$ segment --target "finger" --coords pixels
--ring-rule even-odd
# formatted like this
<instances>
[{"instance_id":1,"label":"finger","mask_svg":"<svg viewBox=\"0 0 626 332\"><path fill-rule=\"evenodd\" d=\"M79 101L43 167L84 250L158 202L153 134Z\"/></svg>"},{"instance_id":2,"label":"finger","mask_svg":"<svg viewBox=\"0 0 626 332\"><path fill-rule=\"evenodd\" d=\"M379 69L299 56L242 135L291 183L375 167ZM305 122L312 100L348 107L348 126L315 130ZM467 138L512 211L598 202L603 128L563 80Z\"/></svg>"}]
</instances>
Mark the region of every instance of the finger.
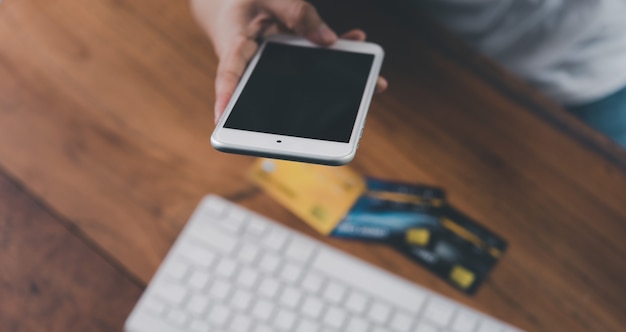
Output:
<instances>
[{"instance_id":1,"label":"finger","mask_svg":"<svg viewBox=\"0 0 626 332\"><path fill-rule=\"evenodd\" d=\"M388 87L388 83L386 79L382 77L379 76L377 80L376 88L375 92L378 93L384 92Z\"/></svg>"},{"instance_id":2,"label":"finger","mask_svg":"<svg viewBox=\"0 0 626 332\"><path fill-rule=\"evenodd\" d=\"M306 1L298 0L265 0L264 4L277 19L294 32L310 40L315 43L322 45L328 45L332 44L337 40L337 36L324 22L320 17L314 7Z\"/></svg>"},{"instance_id":3,"label":"finger","mask_svg":"<svg viewBox=\"0 0 626 332\"><path fill-rule=\"evenodd\" d=\"M279 25L277 24L273 24L268 27L261 33L261 37L264 38L265 38L272 35L283 33L285 33L285 31L282 31Z\"/></svg>"},{"instance_id":4,"label":"finger","mask_svg":"<svg viewBox=\"0 0 626 332\"><path fill-rule=\"evenodd\" d=\"M216 98L214 111L215 115L215 121L216 123L224 111L248 63L256 51L258 46L254 40L248 39L240 36L240 41L235 41L232 45L220 58L217 71L215 84Z\"/></svg>"},{"instance_id":5,"label":"finger","mask_svg":"<svg viewBox=\"0 0 626 332\"><path fill-rule=\"evenodd\" d=\"M353 29L341 35L341 38L346 39L358 41L362 41L366 40L366 34L363 30L357 29ZM388 83L386 79L382 77L378 77L375 90L377 94L383 92L388 88Z\"/></svg>"},{"instance_id":6,"label":"finger","mask_svg":"<svg viewBox=\"0 0 626 332\"><path fill-rule=\"evenodd\" d=\"M365 41L366 39L366 34L363 30L357 29L353 29L341 35L341 38L346 39L358 41Z\"/></svg>"}]
</instances>

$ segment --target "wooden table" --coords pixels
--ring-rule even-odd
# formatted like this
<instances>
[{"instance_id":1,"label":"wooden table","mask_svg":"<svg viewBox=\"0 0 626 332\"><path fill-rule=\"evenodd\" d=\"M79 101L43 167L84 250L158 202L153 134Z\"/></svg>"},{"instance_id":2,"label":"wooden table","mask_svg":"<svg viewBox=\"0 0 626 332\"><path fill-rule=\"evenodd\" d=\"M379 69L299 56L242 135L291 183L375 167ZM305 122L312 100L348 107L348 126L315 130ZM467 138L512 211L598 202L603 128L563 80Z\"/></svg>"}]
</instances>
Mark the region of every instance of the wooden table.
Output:
<instances>
[{"instance_id":1,"label":"wooden table","mask_svg":"<svg viewBox=\"0 0 626 332\"><path fill-rule=\"evenodd\" d=\"M626 153L530 88L476 54L414 12L379 5L385 1L317 1L321 12L338 31L361 26L388 52L383 71L390 82L389 91L374 98L361 147L351 167L364 175L441 186L447 190L452 204L509 240L509 250L474 298L464 295L386 247L322 238L254 186L243 176L254 159L215 152L208 143L212 127L213 83L217 62L205 37L191 19L186 1L144 0L123 1L7 0L0 5L0 331L117 331L202 195L217 193L399 275L525 329L547 331L626 331Z\"/></svg>"}]
</instances>

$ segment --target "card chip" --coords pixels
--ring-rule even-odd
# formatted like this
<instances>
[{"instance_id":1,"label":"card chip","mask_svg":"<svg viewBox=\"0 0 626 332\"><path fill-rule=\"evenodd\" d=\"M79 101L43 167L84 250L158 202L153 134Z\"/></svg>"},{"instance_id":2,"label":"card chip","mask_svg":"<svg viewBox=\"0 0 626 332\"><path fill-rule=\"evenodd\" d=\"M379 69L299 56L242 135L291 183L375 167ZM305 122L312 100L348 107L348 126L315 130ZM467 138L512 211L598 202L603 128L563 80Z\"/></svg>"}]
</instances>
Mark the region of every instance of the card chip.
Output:
<instances>
[{"instance_id":1,"label":"card chip","mask_svg":"<svg viewBox=\"0 0 626 332\"><path fill-rule=\"evenodd\" d=\"M442 199L436 198L434 198L430 200L430 203L435 207L441 207L443 204L444 203Z\"/></svg>"},{"instance_id":2,"label":"card chip","mask_svg":"<svg viewBox=\"0 0 626 332\"><path fill-rule=\"evenodd\" d=\"M413 244L423 246L427 245L429 241L430 237L430 231L427 229L409 229L406 233L406 242L409 244Z\"/></svg>"},{"instance_id":3,"label":"card chip","mask_svg":"<svg viewBox=\"0 0 626 332\"><path fill-rule=\"evenodd\" d=\"M493 257L498 258L501 256L501 251L499 249L495 248L492 247L491 249L490 247L488 251Z\"/></svg>"},{"instance_id":4,"label":"card chip","mask_svg":"<svg viewBox=\"0 0 626 332\"><path fill-rule=\"evenodd\" d=\"M312 216L313 216L318 219L322 220L326 220L328 218L328 214L327 214L325 209L321 206L317 205L318 206L314 206L311 212Z\"/></svg>"},{"instance_id":5,"label":"card chip","mask_svg":"<svg viewBox=\"0 0 626 332\"><path fill-rule=\"evenodd\" d=\"M474 273L459 265L455 265L452 270L450 274L450 279L456 283L456 284L465 289L469 287L474 283L475 277Z\"/></svg>"}]
</instances>

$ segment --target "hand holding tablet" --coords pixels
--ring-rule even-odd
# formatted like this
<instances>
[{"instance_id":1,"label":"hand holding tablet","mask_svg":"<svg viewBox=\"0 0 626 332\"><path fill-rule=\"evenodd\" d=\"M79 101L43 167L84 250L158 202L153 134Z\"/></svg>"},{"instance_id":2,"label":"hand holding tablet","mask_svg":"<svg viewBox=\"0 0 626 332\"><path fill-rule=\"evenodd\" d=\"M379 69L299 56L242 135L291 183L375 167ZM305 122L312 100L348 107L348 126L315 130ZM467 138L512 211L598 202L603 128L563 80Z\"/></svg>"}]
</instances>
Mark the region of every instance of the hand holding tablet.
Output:
<instances>
[{"instance_id":1,"label":"hand holding tablet","mask_svg":"<svg viewBox=\"0 0 626 332\"><path fill-rule=\"evenodd\" d=\"M371 99L375 91L384 51L376 44L346 40L339 40L331 46L321 47L303 38L289 35L275 35L266 39L250 62L217 125L211 139L212 145L221 151L332 165L341 165L350 162L355 155Z\"/></svg>"}]
</instances>

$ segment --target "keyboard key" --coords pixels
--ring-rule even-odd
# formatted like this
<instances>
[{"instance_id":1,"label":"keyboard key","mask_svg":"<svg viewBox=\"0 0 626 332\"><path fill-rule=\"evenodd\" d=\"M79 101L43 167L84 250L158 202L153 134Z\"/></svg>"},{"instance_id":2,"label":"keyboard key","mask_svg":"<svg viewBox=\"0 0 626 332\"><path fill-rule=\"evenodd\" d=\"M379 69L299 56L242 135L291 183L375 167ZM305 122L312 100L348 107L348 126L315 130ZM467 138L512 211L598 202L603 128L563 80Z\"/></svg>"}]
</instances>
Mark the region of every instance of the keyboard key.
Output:
<instances>
[{"instance_id":1,"label":"keyboard key","mask_svg":"<svg viewBox=\"0 0 626 332\"><path fill-rule=\"evenodd\" d=\"M253 324L252 321L248 316L244 315L237 315L232 319L230 327L230 331L235 332L250 332Z\"/></svg>"},{"instance_id":2,"label":"keyboard key","mask_svg":"<svg viewBox=\"0 0 626 332\"><path fill-rule=\"evenodd\" d=\"M289 283L294 283L298 280L302 273L302 268L299 266L289 263L286 264L288 265L285 265L280 273L280 278L285 281Z\"/></svg>"},{"instance_id":3,"label":"keyboard key","mask_svg":"<svg viewBox=\"0 0 626 332\"><path fill-rule=\"evenodd\" d=\"M425 299L426 293L410 283L384 271L376 269L369 265L345 254L329 248L320 247L312 264L312 267L347 284L349 284L404 309L412 314L417 314Z\"/></svg>"},{"instance_id":4,"label":"keyboard key","mask_svg":"<svg viewBox=\"0 0 626 332\"><path fill-rule=\"evenodd\" d=\"M253 263L256 259L258 255L258 250L256 247L249 244L246 244L242 246L242 247L239 251L237 256L240 261L247 263Z\"/></svg>"},{"instance_id":5,"label":"keyboard key","mask_svg":"<svg viewBox=\"0 0 626 332\"><path fill-rule=\"evenodd\" d=\"M193 332L210 332L210 326L206 323L203 321L198 320L194 320L191 324L190 326L190 330Z\"/></svg>"},{"instance_id":6,"label":"keyboard key","mask_svg":"<svg viewBox=\"0 0 626 332\"><path fill-rule=\"evenodd\" d=\"M255 235L257 236L263 234L264 232L268 227L268 223L261 220L262 219L256 218L252 218L248 220L248 225L246 229L247 232L251 235Z\"/></svg>"},{"instance_id":7,"label":"keyboard key","mask_svg":"<svg viewBox=\"0 0 626 332\"><path fill-rule=\"evenodd\" d=\"M454 312L455 307L451 301L440 298L434 298L433 296L430 300L423 315L438 326L447 326Z\"/></svg>"},{"instance_id":8,"label":"keyboard key","mask_svg":"<svg viewBox=\"0 0 626 332\"><path fill-rule=\"evenodd\" d=\"M234 294L231 299L231 303L234 308L236 308L240 310L245 310L248 308L252 301L253 297L252 293L248 292L244 290L237 290Z\"/></svg>"},{"instance_id":9,"label":"keyboard key","mask_svg":"<svg viewBox=\"0 0 626 332\"><path fill-rule=\"evenodd\" d=\"M189 243L182 243L179 248L179 253L183 256L191 263L198 267L204 268L208 268L212 263L215 258L215 254L209 250L197 245Z\"/></svg>"},{"instance_id":10,"label":"keyboard key","mask_svg":"<svg viewBox=\"0 0 626 332\"><path fill-rule=\"evenodd\" d=\"M210 279L210 275L208 273L201 271L195 271L191 276L188 282L188 285L192 288L199 290L200 290L204 289L207 285Z\"/></svg>"},{"instance_id":11,"label":"keyboard key","mask_svg":"<svg viewBox=\"0 0 626 332\"><path fill-rule=\"evenodd\" d=\"M142 303L145 306L146 310L156 315L161 315L165 311L166 305L161 301L151 297L147 298L145 298Z\"/></svg>"},{"instance_id":12,"label":"keyboard key","mask_svg":"<svg viewBox=\"0 0 626 332\"><path fill-rule=\"evenodd\" d=\"M367 321L361 318L357 317L351 317L349 321L347 326L345 332L361 332L366 331L369 329L370 325Z\"/></svg>"},{"instance_id":13,"label":"keyboard key","mask_svg":"<svg viewBox=\"0 0 626 332\"><path fill-rule=\"evenodd\" d=\"M264 255L259 264L259 268L263 270L268 273L272 273L277 269L280 264L280 259L276 256L272 254L268 253Z\"/></svg>"},{"instance_id":14,"label":"keyboard key","mask_svg":"<svg viewBox=\"0 0 626 332\"><path fill-rule=\"evenodd\" d=\"M299 262L303 263L308 261L312 254L314 249L314 244L309 240L305 238L301 237L293 237L290 242L285 252L285 256Z\"/></svg>"},{"instance_id":15,"label":"keyboard key","mask_svg":"<svg viewBox=\"0 0 626 332\"><path fill-rule=\"evenodd\" d=\"M259 293L266 296L271 299L273 299L277 293L280 288L280 284L275 280L267 278L263 280L258 289Z\"/></svg>"},{"instance_id":16,"label":"keyboard key","mask_svg":"<svg viewBox=\"0 0 626 332\"><path fill-rule=\"evenodd\" d=\"M342 300L344 296L346 291L345 287L335 282L330 282L325 289L323 294L323 298L330 302L330 303L337 304Z\"/></svg>"},{"instance_id":17,"label":"keyboard key","mask_svg":"<svg viewBox=\"0 0 626 332\"><path fill-rule=\"evenodd\" d=\"M335 307L331 307L326 312L323 319L324 323L333 328L338 329L343 325L347 317L347 313L345 310Z\"/></svg>"},{"instance_id":18,"label":"keyboard key","mask_svg":"<svg viewBox=\"0 0 626 332\"><path fill-rule=\"evenodd\" d=\"M212 197L202 201L198 212L208 212L215 217L219 217L224 211L228 207L226 201ZM201 220L207 220L206 218Z\"/></svg>"},{"instance_id":19,"label":"keyboard key","mask_svg":"<svg viewBox=\"0 0 626 332\"><path fill-rule=\"evenodd\" d=\"M441 332L437 328L429 323L425 322L420 322L417 326L414 332Z\"/></svg>"},{"instance_id":20,"label":"keyboard key","mask_svg":"<svg viewBox=\"0 0 626 332\"><path fill-rule=\"evenodd\" d=\"M301 320L296 329L295 332L319 332L319 326L315 323L311 321L305 320Z\"/></svg>"},{"instance_id":21,"label":"keyboard key","mask_svg":"<svg viewBox=\"0 0 626 332\"><path fill-rule=\"evenodd\" d=\"M317 274L313 273L309 273L309 274L305 276L302 283L302 287L312 293L317 293L321 289L323 281L322 277Z\"/></svg>"},{"instance_id":22,"label":"keyboard key","mask_svg":"<svg viewBox=\"0 0 626 332\"><path fill-rule=\"evenodd\" d=\"M259 273L249 268L245 268L243 269L242 269L237 278L237 282L241 285L245 287L250 288L256 283L259 277Z\"/></svg>"},{"instance_id":23,"label":"keyboard key","mask_svg":"<svg viewBox=\"0 0 626 332\"><path fill-rule=\"evenodd\" d=\"M188 312L197 316L199 316L203 314L208 307L209 303L209 299L203 295L201 295L197 294L197 295L192 296L186 307Z\"/></svg>"},{"instance_id":24,"label":"keyboard key","mask_svg":"<svg viewBox=\"0 0 626 332\"><path fill-rule=\"evenodd\" d=\"M346 307L351 311L356 314L360 314L364 311L367 304L367 299L363 294L352 292L349 296L346 302Z\"/></svg>"},{"instance_id":25,"label":"keyboard key","mask_svg":"<svg viewBox=\"0 0 626 332\"><path fill-rule=\"evenodd\" d=\"M255 303L255 304L252 311L252 315L256 318L261 321L267 321L272 313L274 309L274 305L270 302L265 300L260 300Z\"/></svg>"},{"instance_id":26,"label":"keyboard key","mask_svg":"<svg viewBox=\"0 0 626 332\"><path fill-rule=\"evenodd\" d=\"M189 266L185 263L179 260L175 261L173 261L168 263L168 265L165 270L167 271L167 276L174 281L180 281L185 277L189 270Z\"/></svg>"},{"instance_id":27,"label":"keyboard key","mask_svg":"<svg viewBox=\"0 0 626 332\"><path fill-rule=\"evenodd\" d=\"M478 321L478 316L474 313L470 311L466 310L460 310L456 316L452 325L452 329L456 332L469 332L474 331Z\"/></svg>"},{"instance_id":28,"label":"keyboard key","mask_svg":"<svg viewBox=\"0 0 626 332\"><path fill-rule=\"evenodd\" d=\"M236 269L236 263L226 258L227 259L222 259L217 266L215 270L216 273L226 278L228 278L232 277Z\"/></svg>"},{"instance_id":29,"label":"keyboard key","mask_svg":"<svg viewBox=\"0 0 626 332\"><path fill-rule=\"evenodd\" d=\"M222 306L215 306L210 312L208 316L208 318L209 322L219 327L223 326L226 322L230 316L231 311L227 308Z\"/></svg>"},{"instance_id":30,"label":"keyboard key","mask_svg":"<svg viewBox=\"0 0 626 332\"><path fill-rule=\"evenodd\" d=\"M189 236L202 243L225 254L228 254L233 251L237 243L237 239L231 235L227 234L226 232L220 231L209 224L199 223L194 225L194 226L189 233Z\"/></svg>"},{"instance_id":31,"label":"keyboard key","mask_svg":"<svg viewBox=\"0 0 626 332\"><path fill-rule=\"evenodd\" d=\"M273 329L263 325L258 325L260 326L256 326L254 332L274 332Z\"/></svg>"},{"instance_id":32,"label":"keyboard key","mask_svg":"<svg viewBox=\"0 0 626 332\"><path fill-rule=\"evenodd\" d=\"M281 303L289 308L295 308L299 303L302 296L302 295L301 291L295 288L291 287L286 287L280 297L280 301Z\"/></svg>"},{"instance_id":33,"label":"keyboard key","mask_svg":"<svg viewBox=\"0 0 626 332\"><path fill-rule=\"evenodd\" d=\"M373 303L368 313L368 317L373 321L380 324L385 324L389 318L391 312L391 308L387 305L382 303Z\"/></svg>"},{"instance_id":34,"label":"keyboard key","mask_svg":"<svg viewBox=\"0 0 626 332\"><path fill-rule=\"evenodd\" d=\"M228 295L231 289L231 287L229 283L219 280L214 283L210 289L209 293L214 299L221 300L227 298Z\"/></svg>"},{"instance_id":35,"label":"keyboard key","mask_svg":"<svg viewBox=\"0 0 626 332\"><path fill-rule=\"evenodd\" d=\"M503 326L500 324L490 320L486 319L482 320L480 324L480 329L479 327L478 332L499 332L501 331Z\"/></svg>"},{"instance_id":36,"label":"keyboard key","mask_svg":"<svg viewBox=\"0 0 626 332\"><path fill-rule=\"evenodd\" d=\"M187 290L183 286L176 284L164 282L161 282L154 285L153 290L155 295L160 298L168 302L172 305L180 305L187 293Z\"/></svg>"},{"instance_id":37,"label":"keyboard key","mask_svg":"<svg viewBox=\"0 0 626 332\"><path fill-rule=\"evenodd\" d=\"M284 229L278 228L273 228L270 232L263 240L263 244L264 246L273 250L280 251L285 243L286 243L288 234Z\"/></svg>"},{"instance_id":38,"label":"keyboard key","mask_svg":"<svg viewBox=\"0 0 626 332\"><path fill-rule=\"evenodd\" d=\"M229 233L235 234L239 233L242 229L244 225L244 221L247 215L242 211L238 210L230 210L227 215L224 219L220 220L218 224L220 225L221 229Z\"/></svg>"},{"instance_id":39,"label":"keyboard key","mask_svg":"<svg viewBox=\"0 0 626 332\"><path fill-rule=\"evenodd\" d=\"M242 210L236 209L232 209L228 212L227 217L227 219L233 222L241 224L247 218L247 214Z\"/></svg>"},{"instance_id":40,"label":"keyboard key","mask_svg":"<svg viewBox=\"0 0 626 332\"><path fill-rule=\"evenodd\" d=\"M413 321L412 317L407 314L400 312L396 312L393 316L390 325L393 329L394 331L401 332L409 332Z\"/></svg>"},{"instance_id":41,"label":"keyboard key","mask_svg":"<svg viewBox=\"0 0 626 332\"><path fill-rule=\"evenodd\" d=\"M188 316L186 313L180 310L176 309L174 309L169 312L167 316L167 320L174 325L176 325L180 326L186 323Z\"/></svg>"},{"instance_id":42,"label":"keyboard key","mask_svg":"<svg viewBox=\"0 0 626 332\"><path fill-rule=\"evenodd\" d=\"M209 268L215 259L215 254L209 250L200 246L189 243L183 243L180 247L180 254L185 257L188 261L198 267L205 268Z\"/></svg>"},{"instance_id":43,"label":"keyboard key","mask_svg":"<svg viewBox=\"0 0 626 332\"><path fill-rule=\"evenodd\" d=\"M320 299L312 297L308 297L304 302L301 308L301 312L305 315L313 319L317 319L321 313L324 306L324 304Z\"/></svg>"},{"instance_id":44,"label":"keyboard key","mask_svg":"<svg viewBox=\"0 0 626 332\"><path fill-rule=\"evenodd\" d=\"M290 331L294 325L296 321L296 317L294 313L283 309L280 309L280 310L276 316L274 322L274 326L278 328L279 330Z\"/></svg>"},{"instance_id":45,"label":"keyboard key","mask_svg":"<svg viewBox=\"0 0 626 332\"><path fill-rule=\"evenodd\" d=\"M221 228L219 230L224 231L232 235L237 235L238 232L243 228L243 224L242 222L238 222L230 219L224 219L226 220L222 220L219 224Z\"/></svg>"},{"instance_id":46,"label":"keyboard key","mask_svg":"<svg viewBox=\"0 0 626 332\"><path fill-rule=\"evenodd\" d=\"M505 326L502 332L523 332L522 330L515 328L511 326Z\"/></svg>"}]
</instances>

